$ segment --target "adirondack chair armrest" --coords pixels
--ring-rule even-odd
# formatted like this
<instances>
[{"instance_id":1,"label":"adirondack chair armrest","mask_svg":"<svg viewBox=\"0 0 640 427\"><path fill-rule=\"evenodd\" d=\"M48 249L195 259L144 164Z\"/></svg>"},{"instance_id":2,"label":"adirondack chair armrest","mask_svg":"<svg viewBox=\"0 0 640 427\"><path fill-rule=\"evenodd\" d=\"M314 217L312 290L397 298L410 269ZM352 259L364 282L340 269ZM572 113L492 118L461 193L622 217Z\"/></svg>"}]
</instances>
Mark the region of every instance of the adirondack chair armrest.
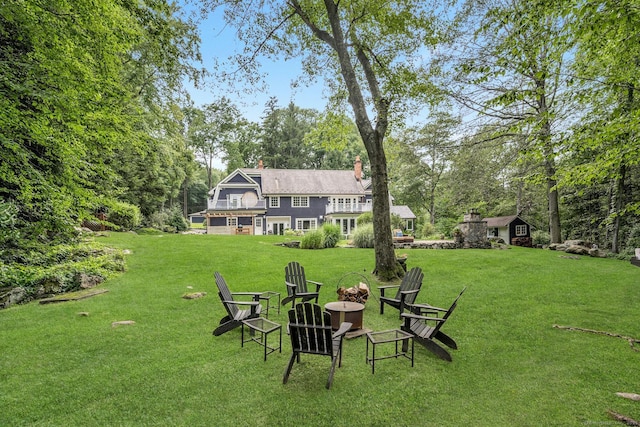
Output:
<instances>
[{"instance_id":1,"label":"adirondack chair armrest","mask_svg":"<svg viewBox=\"0 0 640 427\"><path fill-rule=\"evenodd\" d=\"M297 286L296 285L296 284L285 281L285 285L289 288L290 292L296 291L295 290Z\"/></svg>"},{"instance_id":2,"label":"adirondack chair armrest","mask_svg":"<svg viewBox=\"0 0 640 427\"><path fill-rule=\"evenodd\" d=\"M392 288L396 289L400 287L400 285L382 285L384 286L380 286L377 288L381 291L380 292L381 297L384 297L385 291L386 289L390 289Z\"/></svg>"},{"instance_id":3,"label":"adirondack chair armrest","mask_svg":"<svg viewBox=\"0 0 640 427\"><path fill-rule=\"evenodd\" d=\"M447 312L449 310L446 309L433 306L426 304L407 304L411 311L420 315L424 315L428 313Z\"/></svg>"},{"instance_id":4,"label":"adirondack chair armrest","mask_svg":"<svg viewBox=\"0 0 640 427\"><path fill-rule=\"evenodd\" d=\"M260 303L259 301L234 301L236 300L231 301L227 301L223 300L222 302L226 304L241 305L257 306L261 304Z\"/></svg>"},{"instance_id":5,"label":"adirondack chair armrest","mask_svg":"<svg viewBox=\"0 0 640 427\"><path fill-rule=\"evenodd\" d=\"M260 297L262 293L263 292L234 292L230 293L233 295L246 296L253 296L251 297L255 300L258 300Z\"/></svg>"},{"instance_id":6,"label":"adirondack chair armrest","mask_svg":"<svg viewBox=\"0 0 640 427\"><path fill-rule=\"evenodd\" d=\"M401 317L405 318L406 323L407 322L411 320L409 319L415 319L428 321L443 322L446 320L438 317L433 317L420 315L409 313L401 313Z\"/></svg>"},{"instance_id":7,"label":"adirondack chair armrest","mask_svg":"<svg viewBox=\"0 0 640 427\"><path fill-rule=\"evenodd\" d=\"M345 334L350 330L352 326L352 322L342 322L338 330L332 335L332 339L334 339L341 336Z\"/></svg>"},{"instance_id":8,"label":"adirondack chair armrest","mask_svg":"<svg viewBox=\"0 0 640 427\"><path fill-rule=\"evenodd\" d=\"M410 290L400 291L401 295L405 295L418 293L421 290L419 289L412 289L414 290Z\"/></svg>"}]
</instances>

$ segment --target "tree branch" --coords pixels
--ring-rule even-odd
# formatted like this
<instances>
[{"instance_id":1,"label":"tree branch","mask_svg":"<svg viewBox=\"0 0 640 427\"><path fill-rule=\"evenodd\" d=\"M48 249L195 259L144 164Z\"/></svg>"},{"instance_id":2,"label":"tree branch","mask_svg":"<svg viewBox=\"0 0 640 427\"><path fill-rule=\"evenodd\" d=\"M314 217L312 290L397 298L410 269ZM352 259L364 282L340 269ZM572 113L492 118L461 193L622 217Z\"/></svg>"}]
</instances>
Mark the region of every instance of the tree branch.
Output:
<instances>
[{"instance_id":1,"label":"tree branch","mask_svg":"<svg viewBox=\"0 0 640 427\"><path fill-rule=\"evenodd\" d=\"M640 351L635 345L636 344L640 343L640 339L638 339L631 337L618 334L605 331L601 331L576 327L565 326L557 325L553 325L554 328L569 330L575 331L579 331L597 334L620 338L627 340L634 351Z\"/></svg>"},{"instance_id":2,"label":"tree branch","mask_svg":"<svg viewBox=\"0 0 640 427\"><path fill-rule=\"evenodd\" d=\"M288 3L294 10L293 14L297 14L303 21L311 30L314 34L318 38L328 44L332 49L337 50L335 40L328 32L319 28L310 18L304 11L297 0L289 0Z\"/></svg>"}]
</instances>

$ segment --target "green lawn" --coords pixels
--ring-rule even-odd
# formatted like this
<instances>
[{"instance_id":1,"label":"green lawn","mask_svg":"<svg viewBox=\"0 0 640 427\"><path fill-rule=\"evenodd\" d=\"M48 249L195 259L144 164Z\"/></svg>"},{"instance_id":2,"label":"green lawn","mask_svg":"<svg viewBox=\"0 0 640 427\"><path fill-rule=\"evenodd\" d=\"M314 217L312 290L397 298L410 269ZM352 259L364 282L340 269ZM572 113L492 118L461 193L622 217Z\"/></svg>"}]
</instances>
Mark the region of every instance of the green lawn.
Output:
<instances>
[{"instance_id":1,"label":"green lawn","mask_svg":"<svg viewBox=\"0 0 640 427\"><path fill-rule=\"evenodd\" d=\"M217 338L210 334L224 314L213 279L214 271L221 271L232 291L270 290L285 293L284 266L294 259L304 265L309 279L324 282L320 304L335 300L337 282L347 272L370 272L373 268L373 250L345 248L310 251L275 246L282 236L239 236L110 234L99 241L129 251L126 273L101 285L110 292L79 301L43 305L33 303L0 311L0 425L112 426L290 426L568 426L616 424L607 414L608 409L640 420L640 403L616 397L615 392L640 392L640 352L633 351L627 341L614 337L556 329L555 324L600 330L639 338L640 269L620 260L562 257L563 253L521 248L506 250L407 250L409 267L422 266L426 276L418 301L447 307L464 286L468 288L444 330L458 342L459 350L452 351L453 363L443 362L417 345L414 369L406 359L378 361L375 376L365 361L365 337L345 341L342 369L337 369L331 391L325 389L330 360L323 357L303 355L301 364L294 366L287 386L282 384L282 376L291 351L287 335L283 336L283 354L273 353L263 363L261 348L251 342L241 349L239 328ZM398 312L388 308L381 317L376 299L369 300L364 315L364 325L374 331L399 327ZM207 291L205 298L190 300L181 298L184 293ZM270 318L286 325L286 309L278 315L272 310ZM112 327L112 321L134 320L136 325Z\"/></svg>"}]
</instances>

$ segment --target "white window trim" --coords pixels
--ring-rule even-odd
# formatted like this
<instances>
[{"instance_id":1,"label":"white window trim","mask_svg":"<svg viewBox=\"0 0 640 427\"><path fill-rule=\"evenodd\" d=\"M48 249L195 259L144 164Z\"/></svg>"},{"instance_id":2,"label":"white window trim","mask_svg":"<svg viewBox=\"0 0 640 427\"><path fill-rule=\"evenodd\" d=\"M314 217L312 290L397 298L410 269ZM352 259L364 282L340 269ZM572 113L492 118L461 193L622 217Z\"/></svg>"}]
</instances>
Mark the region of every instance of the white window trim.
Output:
<instances>
[{"instance_id":1,"label":"white window trim","mask_svg":"<svg viewBox=\"0 0 640 427\"><path fill-rule=\"evenodd\" d=\"M520 224L515 226L515 232L516 236L526 236L527 234L527 225L523 224Z\"/></svg>"},{"instance_id":2,"label":"white window trim","mask_svg":"<svg viewBox=\"0 0 640 427\"><path fill-rule=\"evenodd\" d=\"M303 231L316 230L318 227L318 220L315 218L297 218L296 221L296 229L299 230ZM310 224L310 228L306 229L303 228L303 223L308 220Z\"/></svg>"},{"instance_id":3,"label":"white window trim","mask_svg":"<svg viewBox=\"0 0 640 427\"><path fill-rule=\"evenodd\" d=\"M292 196L291 201L291 206L294 208L307 208L311 205L310 204L309 196ZM297 200L298 204L295 204Z\"/></svg>"},{"instance_id":4,"label":"white window trim","mask_svg":"<svg viewBox=\"0 0 640 427\"><path fill-rule=\"evenodd\" d=\"M237 227L237 217L227 217L227 226L230 227Z\"/></svg>"},{"instance_id":5,"label":"white window trim","mask_svg":"<svg viewBox=\"0 0 640 427\"><path fill-rule=\"evenodd\" d=\"M269 207L272 208L279 208L280 206L280 197L278 196L270 196L269 199Z\"/></svg>"}]
</instances>

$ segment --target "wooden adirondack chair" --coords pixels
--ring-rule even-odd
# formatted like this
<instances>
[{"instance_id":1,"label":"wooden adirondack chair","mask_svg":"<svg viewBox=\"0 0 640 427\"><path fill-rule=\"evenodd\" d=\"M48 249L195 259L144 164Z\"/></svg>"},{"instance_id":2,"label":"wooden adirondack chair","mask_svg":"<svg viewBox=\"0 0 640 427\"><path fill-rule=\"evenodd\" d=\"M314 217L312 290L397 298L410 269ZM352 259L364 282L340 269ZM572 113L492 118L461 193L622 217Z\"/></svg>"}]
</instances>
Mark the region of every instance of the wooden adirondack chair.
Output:
<instances>
[{"instance_id":1,"label":"wooden adirondack chair","mask_svg":"<svg viewBox=\"0 0 640 427\"><path fill-rule=\"evenodd\" d=\"M419 291L420 291L424 275L420 267L414 267L406 273L402 280L400 285L387 285L378 287L381 293L380 300L380 314L384 314L384 304L387 304L399 310L400 313L404 312L404 309L411 306L415 301ZM396 288L398 289L394 297L385 296L385 290L390 289L391 288Z\"/></svg>"},{"instance_id":2,"label":"wooden adirondack chair","mask_svg":"<svg viewBox=\"0 0 640 427\"><path fill-rule=\"evenodd\" d=\"M292 308L296 305L296 300L300 300L303 302L314 300L318 304L318 300L320 288L323 284L319 282L308 280L306 278L304 268L299 263L294 261L289 263L285 268L285 282L287 289L287 297L283 298L280 304L285 305L291 302ZM315 292L308 291L308 284L315 285Z\"/></svg>"},{"instance_id":3,"label":"wooden adirondack chair","mask_svg":"<svg viewBox=\"0 0 640 427\"><path fill-rule=\"evenodd\" d=\"M414 335L414 340L442 359L451 362L452 358L448 351L435 342L434 339L439 341L448 347L453 349L457 349L457 344L453 339L440 330L455 309L458 301L467 288L465 286L448 309L444 309L428 305L415 305L420 309L429 314L435 313L435 316L427 316L423 314L407 313L402 313L400 317L404 318L404 323L401 329ZM444 313L441 318L436 315L439 313Z\"/></svg>"},{"instance_id":4,"label":"wooden adirondack chair","mask_svg":"<svg viewBox=\"0 0 640 427\"><path fill-rule=\"evenodd\" d=\"M228 314L221 319L218 327L213 331L213 335L218 336L223 334L233 329L242 325L242 320L259 317L262 308L259 302L261 293L249 292L245 292L231 293L229 290L225 280L219 272L215 272L214 274L219 296ZM251 301L236 301L233 297L236 295L251 296ZM249 307L241 310L239 306Z\"/></svg>"},{"instance_id":5,"label":"wooden adirondack chair","mask_svg":"<svg viewBox=\"0 0 640 427\"><path fill-rule=\"evenodd\" d=\"M342 348L343 338L347 331L351 328L352 324L348 322L343 322L335 333L332 331L331 314L323 310L319 305L306 302L295 305L288 313L289 321L288 328L291 339L292 353L283 377L283 384L287 383L294 361L300 362L300 353L306 353L327 356L331 357L331 366L326 388L330 388L332 384L336 363L341 367Z\"/></svg>"}]
</instances>

